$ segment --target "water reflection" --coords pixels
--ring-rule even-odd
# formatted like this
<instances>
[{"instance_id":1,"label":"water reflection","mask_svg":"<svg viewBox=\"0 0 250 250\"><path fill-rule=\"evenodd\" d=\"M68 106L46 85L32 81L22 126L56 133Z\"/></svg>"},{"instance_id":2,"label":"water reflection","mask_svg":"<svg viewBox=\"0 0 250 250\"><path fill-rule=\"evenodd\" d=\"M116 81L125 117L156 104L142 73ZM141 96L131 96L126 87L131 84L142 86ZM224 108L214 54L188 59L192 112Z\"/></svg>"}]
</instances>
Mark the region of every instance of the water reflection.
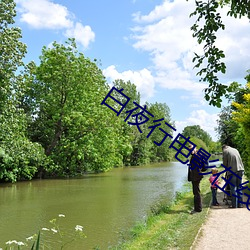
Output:
<instances>
[{"instance_id":1,"label":"water reflection","mask_svg":"<svg viewBox=\"0 0 250 250\"><path fill-rule=\"evenodd\" d=\"M60 218L65 228L73 228L77 225L82 225L87 236L84 241L84 245L71 245L70 249L90 249L98 245L105 249L111 244L116 244L120 232L129 228L137 221L142 220L149 210L152 205L163 197L168 197L170 202L176 191L180 190L187 178L187 166L177 162L171 162L140 167L122 168L118 168L106 173L84 177L80 179L39 180L14 184L1 185L0 194L0 222L1 226L0 231L0 247L4 247L5 241L14 239L22 240L38 231L41 227L51 227L49 220L58 216L58 214L65 214L66 218Z\"/></svg>"}]
</instances>

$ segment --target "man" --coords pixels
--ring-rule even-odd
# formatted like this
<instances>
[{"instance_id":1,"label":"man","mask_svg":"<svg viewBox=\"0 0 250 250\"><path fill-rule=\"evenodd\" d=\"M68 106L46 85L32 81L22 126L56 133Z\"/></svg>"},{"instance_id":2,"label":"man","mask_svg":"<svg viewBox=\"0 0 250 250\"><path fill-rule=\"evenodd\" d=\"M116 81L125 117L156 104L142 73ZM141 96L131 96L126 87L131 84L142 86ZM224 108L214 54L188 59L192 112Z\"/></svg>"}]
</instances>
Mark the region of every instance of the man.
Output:
<instances>
[{"instance_id":1,"label":"man","mask_svg":"<svg viewBox=\"0 0 250 250\"><path fill-rule=\"evenodd\" d=\"M200 188L200 182L203 177L203 175L199 173L202 171L203 173L205 170L205 164L200 160L195 160L195 158L198 159L200 158L197 155L197 148L195 147L192 152L191 155L190 164L188 170L188 181L190 181L192 182L192 186L194 198L194 208L191 212L191 214L197 213L202 211L202 206ZM190 143L189 147L190 151L193 147Z\"/></svg>"},{"instance_id":2,"label":"man","mask_svg":"<svg viewBox=\"0 0 250 250\"><path fill-rule=\"evenodd\" d=\"M243 207L242 200L242 192L241 194L235 191L239 189L242 182L242 177L244 173L244 166L240 155L237 149L234 148L227 145L223 145L222 147L223 153L223 165L227 167L231 167L232 172L228 171L227 174L228 179L232 177L230 181L230 188L232 199L231 206L228 207L233 208L241 208Z\"/></svg>"}]
</instances>

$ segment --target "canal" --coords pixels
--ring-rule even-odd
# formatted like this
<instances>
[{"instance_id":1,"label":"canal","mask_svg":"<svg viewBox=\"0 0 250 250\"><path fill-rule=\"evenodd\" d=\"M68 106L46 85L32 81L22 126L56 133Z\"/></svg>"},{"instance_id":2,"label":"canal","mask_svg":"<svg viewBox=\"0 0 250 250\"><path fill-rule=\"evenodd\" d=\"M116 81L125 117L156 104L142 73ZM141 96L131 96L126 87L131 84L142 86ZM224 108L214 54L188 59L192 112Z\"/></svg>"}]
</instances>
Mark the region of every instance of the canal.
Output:
<instances>
[{"instance_id":1,"label":"canal","mask_svg":"<svg viewBox=\"0 0 250 250\"><path fill-rule=\"evenodd\" d=\"M187 178L187 166L177 162L169 162L167 163L155 164L138 167L116 168L109 172L99 174L89 175L76 179L67 179L37 180L21 182L14 184L1 184L0 193L0 248L5 248L5 243L9 240L25 241L26 238L36 233L43 228L51 229L53 226L49 221L54 218L56 218L62 234L64 233L65 242L75 234L75 226L79 225L83 226L83 231L87 237L83 240L76 240L63 249L92 249L98 246L102 249L106 249L110 246L118 243L122 233L129 229L138 221L145 219L146 215L150 211L150 207L162 199L168 199L169 203L173 198L176 191L180 191ZM46 241L47 246L55 244L60 241L60 235L51 231L43 231L42 240ZM65 217L58 217L59 214L65 215Z\"/></svg>"}]
</instances>

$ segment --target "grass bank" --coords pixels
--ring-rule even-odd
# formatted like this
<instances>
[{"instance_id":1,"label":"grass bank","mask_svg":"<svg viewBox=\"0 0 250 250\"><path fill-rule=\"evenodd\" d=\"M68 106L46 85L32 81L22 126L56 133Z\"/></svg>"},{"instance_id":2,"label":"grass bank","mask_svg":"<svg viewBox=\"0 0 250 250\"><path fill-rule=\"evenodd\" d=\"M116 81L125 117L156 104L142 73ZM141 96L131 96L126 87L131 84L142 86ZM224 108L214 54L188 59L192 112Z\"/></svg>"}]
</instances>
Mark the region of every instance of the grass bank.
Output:
<instances>
[{"instance_id":1,"label":"grass bank","mask_svg":"<svg viewBox=\"0 0 250 250\"><path fill-rule=\"evenodd\" d=\"M151 211L145 222L141 222L134 226L134 227L118 246L109 248L115 250L136 250L141 249L145 250L160 249L158 250L169 249L190 249L201 226L206 218L211 198L210 184L208 180L208 176L205 176L201 182L201 190L202 196L203 212L192 215L188 214L193 208L193 196L191 188L191 182L184 186L184 191L176 194L175 200L169 205L165 205L164 202L158 204L151 208Z\"/></svg>"}]
</instances>

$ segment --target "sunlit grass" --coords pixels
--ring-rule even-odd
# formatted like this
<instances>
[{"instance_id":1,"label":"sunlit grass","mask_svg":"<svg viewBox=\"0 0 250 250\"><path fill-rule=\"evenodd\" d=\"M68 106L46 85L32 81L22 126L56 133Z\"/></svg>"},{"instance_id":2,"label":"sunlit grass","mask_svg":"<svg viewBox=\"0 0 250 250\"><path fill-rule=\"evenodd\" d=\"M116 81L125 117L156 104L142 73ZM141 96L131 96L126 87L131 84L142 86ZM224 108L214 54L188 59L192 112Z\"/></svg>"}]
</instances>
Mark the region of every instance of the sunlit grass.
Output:
<instances>
[{"instance_id":1,"label":"sunlit grass","mask_svg":"<svg viewBox=\"0 0 250 250\"><path fill-rule=\"evenodd\" d=\"M109 249L120 249L133 250L144 249L142 250L151 249L157 249L161 250L166 249L190 249L201 226L205 220L211 199L210 186L207 175L201 182L201 188L203 204L203 211L194 215L190 215L190 211L193 207L193 195L191 191L191 183L186 184L184 191L180 193L178 192L173 202L169 204L163 202L152 208L150 213L145 221L137 224L131 231L129 235L117 246Z\"/></svg>"}]
</instances>

